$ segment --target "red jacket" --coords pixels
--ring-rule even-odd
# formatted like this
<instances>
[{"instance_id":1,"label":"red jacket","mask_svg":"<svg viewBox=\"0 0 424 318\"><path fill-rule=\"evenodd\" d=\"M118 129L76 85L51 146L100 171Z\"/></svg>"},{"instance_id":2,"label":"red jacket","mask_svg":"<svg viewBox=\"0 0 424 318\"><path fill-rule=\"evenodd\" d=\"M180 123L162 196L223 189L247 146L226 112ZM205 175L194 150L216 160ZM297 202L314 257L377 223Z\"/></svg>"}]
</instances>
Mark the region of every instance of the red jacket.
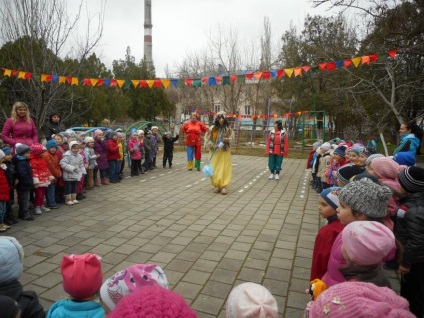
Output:
<instances>
[{"instance_id":1,"label":"red jacket","mask_svg":"<svg viewBox=\"0 0 424 318\"><path fill-rule=\"evenodd\" d=\"M10 200L10 189L8 181L4 169L0 167L0 201L4 201L6 202Z\"/></svg>"},{"instance_id":2,"label":"red jacket","mask_svg":"<svg viewBox=\"0 0 424 318\"><path fill-rule=\"evenodd\" d=\"M55 154L54 155L47 151L44 156L44 160L46 161L48 168L54 177L57 179L61 177L62 173L60 165L60 161L59 157Z\"/></svg>"},{"instance_id":3,"label":"red jacket","mask_svg":"<svg viewBox=\"0 0 424 318\"><path fill-rule=\"evenodd\" d=\"M43 159L45 158L41 157L31 154L30 159L30 164L33 171L33 175L34 185L38 185L40 187L47 187L51 182L53 176L48 167L47 162Z\"/></svg>"},{"instance_id":4,"label":"red jacket","mask_svg":"<svg viewBox=\"0 0 424 318\"><path fill-rule=\"evenodd\" d=\"M109 139L111 140L107 140L107 154L106 156L108 161L111 160L120 160L119 146L117 140Z\"/></svg>"},{"instance_id":5,"label":"red jacket","mask_svg":"<svg viewBox=\"0 0 424 318\"><path fill-rule=\"evenodd\" d=\"M38 143L38 135L36 127L32 119L28 122L24 119L19 118L14 124L12 118L8 118L5 123L2 132L2 139L8 144L14 147L16 143L21 143L30 146L35 143Z\"/></svg>"},{"instance_id":6,"label":"red jacket","mask_svg":"<svg viewBox=\"0 0 424 318\"><path fill-rule=\"evenodd\" d=\"M186 133L187 134L186 141L186 145L189 146L201 146L201 134L205 134L206 133L208 129L205 124L199 121L193 122L190 121L188 122L182 126L182 132Z\"/></svg>"},{"instance_id":7,"label":"red jacket","mask_svg":"<svg viewBox=\"0 0 424 318\"><path fill-rule=\"evenodd\" d=\"M266 147L266 154L273 154L286 157L288 154L288 137L286 132L284 129L281 131L277 131L273 130L269 132Z\"/></svg>"}]
</instances>

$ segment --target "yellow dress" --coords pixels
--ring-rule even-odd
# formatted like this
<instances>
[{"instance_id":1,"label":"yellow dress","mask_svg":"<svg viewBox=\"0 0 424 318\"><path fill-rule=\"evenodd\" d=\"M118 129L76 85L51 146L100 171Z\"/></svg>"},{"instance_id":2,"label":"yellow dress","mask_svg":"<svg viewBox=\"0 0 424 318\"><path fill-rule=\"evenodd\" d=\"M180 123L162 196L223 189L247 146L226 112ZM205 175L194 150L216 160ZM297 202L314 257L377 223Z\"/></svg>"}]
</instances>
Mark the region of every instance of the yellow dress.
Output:
<instances>
[{"instance_id":1,"label":"yellow dress","mask_svg":"<svg viewBox=\"0 0 424 318\"><path fill-rule=\"evenodd\" d=\"M234 131L230 128L221 128L213 126L211 128L205 136L205 144L209 149L209 159L212 156L214 147L224 138L228 138L231 140L224 143L224 147L217 149L214 154L210 163L213 169L213 175L211 178L211 182L212 186L216 188L223 189L228 187L231 181L232 175L232 160L230 148L231 143L234 137Z\"/></svg>"}]
</instances>

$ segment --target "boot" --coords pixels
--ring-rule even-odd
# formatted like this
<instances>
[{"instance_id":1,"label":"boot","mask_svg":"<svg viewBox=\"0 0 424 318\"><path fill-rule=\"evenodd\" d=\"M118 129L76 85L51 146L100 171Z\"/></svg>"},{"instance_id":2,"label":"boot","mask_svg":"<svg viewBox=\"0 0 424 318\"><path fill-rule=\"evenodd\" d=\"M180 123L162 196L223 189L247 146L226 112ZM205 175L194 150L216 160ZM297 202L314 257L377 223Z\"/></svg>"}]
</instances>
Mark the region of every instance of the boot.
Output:
<instances>
[{"instance_id":1,"label":"boot","mask_svg":"<svg viewBox=\"0 0 424 318\"><path fill-rule=\"evenodd\" d=\"M72 199L71 196L72 195L65 195L65 204L69 205L73 205L74 204Z\"/></svg>"},{"instance_id":2,"label":"boot","mask_svg":"<svg viewBox=\"0 0 424 318\"><path fill-rule=\"evenodd\" d=\"M24 220L31 221L35 220L34 214L33 216L30 212L26 211L28 212L24 212L23 217Z\"/></svg>"},{"instance_id":3,"label":"boot","mask_svg":"<svg viewBox=\"0 0 424 318\"><path fill-rule=\"evenodd\" d=\"M86 189L88 190L93 189L94 185L93 176L93 169L88 169L87 180Z\"/></svg>"},{"instance_id":4,"label":"boot","mask_svg":"<svg viewBox=\"0 0 424 318\"><path fill-rule=\"evenodd\" d=\"M94 186L96 187L100 187L100 183L98 178L97 178L95 179L94 180Z\"/></svg>"},{"instance_id":5,"label":"boot","mask_svg":"<svg viewBox=\"0 0 424 318\"><path fill-rule=\"evenodd\" d=\"M102 177L104 178L101 178L101 184L104 185L109 185L109 183L106 178Z\"/></svg>"},{"instance_id":6,"label":"boot","mask_svg":"<svg viewBox=\"0 0 424 318\"><path fill-rule=\"evenodd\" d=\"M192 171L193 169L193 165L194 167L193 161L188 161L188 171Z\"/></svg>"},{"instance_id":7,"label":"boot","mask_svg":"<svg viewBox=\"0 0 424 318\"><path fill-rule=\"evenodd\" d=\"M71 197L73 204L78 204L79 202L78 200L77 202L76 196L77 198L77 194L71 194Z\"/></svg>"},{"instance_id":8,"label":"boot","mask_svg":"<svg viewBox=\"0 0 424 318\"><path fill-rule=\"evenodd\" d=\"M195 166L197 169L197 171L201 171L200 170L201 161L199 160L195 160Z\"/></svg>"},{"instance_id":9,"label":"boot","mask_svg":"<svg viewBox=\"0 0 424 318\"><path fill-rule=\"evenodd\" d=\"M18 221L14 215L13 216L13 211L14 210L10 209L6 212L5 218L6 220L6 224L8 225L17 224L18 222Z\"/></svg>"}]
</instances>

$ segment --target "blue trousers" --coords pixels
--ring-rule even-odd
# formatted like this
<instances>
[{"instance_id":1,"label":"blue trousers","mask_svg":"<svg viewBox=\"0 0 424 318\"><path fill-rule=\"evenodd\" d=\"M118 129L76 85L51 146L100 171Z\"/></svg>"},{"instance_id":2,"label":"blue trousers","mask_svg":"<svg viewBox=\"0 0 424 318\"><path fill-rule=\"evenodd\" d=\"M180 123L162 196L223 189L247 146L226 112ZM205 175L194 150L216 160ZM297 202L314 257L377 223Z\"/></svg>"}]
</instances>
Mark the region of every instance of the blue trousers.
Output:
<instances>
[{"instance_id":1,"label":"blue trousers","mask_svg":"<svg viewBox=\"0 0 424 318\"><path fill-rule=\"evenodd\" d=\"M53 207L57 205L55 197L55 191L56 185L55 183L51 183L48 187L46 193L47 204L49 207Z\"/></svg>"},{"instance_id":2,"label":"blue trousers","mask_svg":"<svg viewBox=\"0 0 424 318\"><path fill-rule=\"evenodd\" d=\"M283 156L275 155L276 154L271 154L269 155L268 166L270 171L274 173L278 173L281 171L281 167L283 162Z\"/></svg>"},{"instance_id":3,"label":"blue trousers","mask_svg":"<svg viewBox=\"0 0 424 318\"><path fill-rule=\"evenodd\" d=\"M0 224L4 224L6 212L6 207L7 201L0 201Z\"/></svg>"},{"instance_id":4,"label":"blue trousers","mask_svg":"<svg viewBox=\"0 0 424 318\"><path fill-rule=\"evenodd\" d=\"M116 160L110 160L108 161L109 169L109 181L112 182L117 182L120 169L120 163Z\"/></svg>"}]
</instances>

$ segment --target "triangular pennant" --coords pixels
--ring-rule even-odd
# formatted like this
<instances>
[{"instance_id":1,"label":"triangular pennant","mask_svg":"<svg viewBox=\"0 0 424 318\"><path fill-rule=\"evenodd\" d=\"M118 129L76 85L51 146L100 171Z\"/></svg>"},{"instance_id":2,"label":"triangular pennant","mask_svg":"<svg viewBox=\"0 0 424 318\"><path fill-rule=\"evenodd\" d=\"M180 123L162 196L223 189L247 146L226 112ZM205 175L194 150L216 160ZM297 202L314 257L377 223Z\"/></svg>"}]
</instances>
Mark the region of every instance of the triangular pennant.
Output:
<instances>
[{"instance_id":1,"label":"triangular pennant","mask_svg":"<svg viewBox=\"0 0 424 318\"><path fill-rule=\"evenodd\" d=\"M222 76L217 76L215 77L217 84L221 84L222 82Z\"/></svg>"},{"instance_id":2,"label":"triangular pennant","mask_svg":"<svg viewBox=\"0 0 424 318\"><path fill-rule=\"evenodd\" d=\"M91 78L90 81L90 82L92 86L96 86L98 81L98 79Z\"/></svg>"},{"instance_id":3,"label":"triangular pennant","mask_svg":"<svg viewBox=\"0 0 424 318\"><path fill-rule=\"evenodd\" d=\"M253 79L253 73L247 73L249 74L245 74L246 79L251 80Z\"/></svg>"},{"instance_id":4,"label":"triangular pennant","mask_svg":"<svg viewBox=\"0 0 424 318\"><path fill-rule=\"evenodd\" d=\"M160 88L162 88L163 87L161 81L159 80L154 80L154 82L153 87Z\"/></svg>"},{"instance_id":5,"label":"triangular pennant","mask_svg":"<svg viewBox=\"0 0 424 318\"><path fill-rule=\"evenodd\" d=\"M260 80L262 76L262 72L255 72L254 75L257 81L258 80L259 81Z\"/></svg>"},{"instance_id":6,"label":"triangular pennant","mask_svg":"<svg viewBox=\"0 0 424 318\"><path fill-rule=\"evenodd\" d=\"M302 66L303 71L306 73L310 70L311 67L309 66Z\"/></svg>"},{"instance_id":7,"label":"triangular pennant","mask_svg":"<svg viewBox=\"0 0 424 318\"><path fill-rule=\"evenodd\" d=\"M336 66L335 62L328 62L326 66L327 71L332 71L336 69Z\"/></svg>"},{"instance_id":8,"label":"triangular pennant","mask_svg":"<svg viewBox=\"0 0 424 318\"><path fill-rule=\"evenodd\" d=\"M26 72L25 75L25 79L29 79L28 80L32 78L32 73L28 72Z\"/></svg>"},{"instance_id":9,"label":"triangular pennant","mask_svg":"<svg viewBox=\"0 0 424 318\"><path fill-rule=\"evenodd\" d=\"M284 69L285 73L285 75L286 73L288 77L291 78L292 74L293 74L294 70L293 68L288 68L290 69Z\"/></svg>"},{"instance_id":10,"label":"triangular pennant","mask_svg":"<svg viewBox=\"0 0 424 318\"><path fill-rule=\"evenodd\" d=\"M25 79L25 72L21 71L19 71L18 76L19 79Z\"/></svg>"},{"instance_id":11,"label":"triangular pennant","mask_svg":"<svg viewBox=\"0 0 424 318\"><path fill-rule=\"evenodd\" d=\"M103 86L105 81L103 80L105 79L98 79L97 86Z\"/></svg>"},{"instance_id":12,"label":"triangular pennant","mask_svg":"<svg viewBox=\"0 0 424 318\"><path fill-rule=\"evenodd\" d=\"M154 80L146 80L147 85L148 83L149 88L152 88L154 83Z\"/></svg>"},{"instance_id":13,"label":"triangular pennant","mask_svg":"<svg viewBox=\"0 0 424 318\"><path fill-rule=\"evenodd\" d=\"M297 67L295 68L294 69L294 73L295 77L300 76L302 76L302 67Z\"/></svg>"},{"instance_id":14,"label":"triangular pennant","mask_svg":"<svg viewBox=\"0 0 424 318\"><path fill-rule=\"evenodd\" d=\"M17 70L12 70L12 74L13 76L17 75L19 71Z\"/></svg>"},{"instance_id":15,"label":"triangular pennant","mask_svg":"<svg viewBox=\"0 0 424 318\"><path fill-rule=\"evenodd\" d=\"M201 79L202 85L206 85L208 82L208 77L202 77Z\"/></svg>"},{"instance_id":16,"label":"triangular pennant","mask_svg":"<svg viewBox=\"0 0 424 318\"><path fill-rule=\"evenodd\" d=\"M178 84L178 80L176 79L172 79L171 82L175 88L176 88Z\"/></svg>"},{"instance_id":17,"label":"triangular pennant","mask_svg":"<svg viewBox=\"0 0 424 318\"><path fill-rule=\"evenodd\" d=\"M72 77L71 80L71 85L75 85L78 86L79 84L79 79L76 77Z\"/></svg>"},{"instance_id":18,"label":"triangular pennant","mask_svg":"<svg viewBox=\"0 0 424 318\"><path fill-rule=\"evenodd\" d=\"M171 81L168 79L162 79L161 82L163 86L165 89L168 88L169 85Z\"/></svg>"},{"instance_id":19,"label":"triangular pennant","mask_svg":"<svg viewBox=\"0 0 424 318\"><path fill-rule=\"evenodd\" d=\"M229 76L223 76L222 79L222 85L229 85L231 83L230 78Z\"/></svg>"},{"instance_id":20,"label":"triangular pennant","mask_svg":"<svg viewBox=\"0 0 424 318\"><path fill-rule=\"evenodd\" d=\"M125 80L123 87L123 90L127 90L130 89L131 85L132 84L130 80Z\"/></svg>"},{"instance_id":21,"label":"triangular pennant","mask_svg":"<svg viewBox=\"0 0 424 318\"><path fill-rule=\"evenodd\" d=\"M387 61L388 57L387 55L383 54L379 54L377 62L383 63Z\"/></svg>"},{"instance_id":22,"label":"triangular pennant","mask_svg":"<svg viewBox=\"0 0 424 318\"><path fill-rule=\"evenodd\" d=\"M277 70L272 70L270 71L271 77L272 78L276 78L277 76Z\"/></svg>"},{"instance_id":23,"label":"triangular pennant","mask_svg":"<svg viewBox=\"0 0 424 318\"><path fill-rule=\"evenodd\" d=\"M59 84L63 84L66 83L66 77L64 76L60 76L59 80Z\"/></svg>"},{"instance_id":24,"label":"triangular pennant","mask_svg":"<svg viewBox=\"0 0 424 318\"><path fill-rule=\"evenodd\" d=\"M4 69L4 76L6 76L10 77L12 72L12 70L10 69Z\"/></svg>"},{"instance_id":25,"label":"triangular pennant","mask_svg":"<svg viewBox=\"0 0 424 318\"><path fill-rule=\"evenodd\" d=\"M355 57L357 58L353 58L351 59L353 64L354 64L355 67L359 67L357 66L359 65L361 61L361 57Z\"/></svg>"},{"instance_id":26,"label":"triangular pennant","mask_svg":"<svg viewBox=\"0 0 424 318\"><path fill-rule=\"evenodd\" d=\"M41 82L47 82L47 76L49 75L45 74L41 74L41 80L40 78Z\"/></svg>"},{"instance_id":27,"label":"triangular pennant","mask_svg":"<svg viewBox=\"0 0 424 318\"><path fill-rule=\"evenodd\" d=\"M325 71L327 64L328 63L321 63L320 62L319 67L321 70L321 71Z\"/></svg>"},{"instance_id":28,"label":"triangular pennant","mask_svg":"<svg viewBox=\"0 0 424 318\"><path fill-rule=\"evenodd\" d=\"M87 79L83 79L83 84L81 85L86 86L91 86L91 84L90 79L86 78Z\"/></svg>"},{"instance_id":29,"label":"triangular pennant","mask_svg":"<svg viewBox=\"0 0 424 318\"><path fill-rule=\"evenodd\" d=\"M217 85L217 82L215 77L209 77L208 81L208 85L210 86L214 86Z\"/></svg>"},{"instance_id":30,"label":"triangular pennant","mask_svg":"<svg viewBox=\"0 0 424 318\"><path fill-rule=\"evenodd\" d=\"M265 80L269 79L271 78L271 74L270 71L266 71L262 72L262 79Z\"/></svg>"},{"instance_id":31,"label":"triangular pennant","mask_svg":"<svg viewBox=\"0 0 424 318\"><path fill-rule=\"evenodd\" d=\"M112 79L110 82L110 85L108 86L113 87L117 87L117 83L118 84L116 79Z\"/></svg>"},{"instance_id":32,"label":"triangular pennant","mask_svg":"<svg viewBox=\"0 0 424 318\"><path fill-rule=\"evenodd\" d=\"M378 61L379 54L376 53L376 54L369 55L371 61L375 63L376 62Z\"/></svg>"},{"instance_id":33,"label":"triangular pennant","mask_svg":"<svg viewBox=\"0 0 424 318\"><path fill-rule=\"evenodd\" d=\"M194 79L193 82L192 87L201 87L202 81L201 83L201 79Z\"/></svg>"},{"instance_id":34,"label":"triangular pennant","mask_svg":"<svg viewBox=\"0 0 424 318\"><path fill-rule=\"evenodd\" d=\"M185 79L185 83L187 87L191 87L193 82L193 79L189 78L190 79Z\"/></svg>"},{"instance_id":35,"label":"triangular pennant","mask_svg":"<svg viewBox=\"0 0 424 318\"><path fill-rule=\"evenodd\" d=\"M109 79L105 79L104 82L104 86L109 87L111 86L111 80Z\"/></svg>"},{"instance_id":36,"label":"triangular pennant","mask_svg":"<svg viewBox=\"0 0 424 318\"><path fill-rule=\"evenodd\" d=\"M72 77L71 76L67 76L66 78L66 82L71 85L72 83Z\"/></svg>"},{"instance_id":37,"label":"triangular pennant","mask_svg":"<svg viewBox=\"0 0 424 318\"><path fill-rule=\"evenodd\" d=\"M397 55L397 50L395 49L388 51L388 55L393 59L395 59L396 53Z\"/></svg>"},{"instance_id":38,"label":"triangular pennant","mask_svg":"<svg viewBox=\"0 0 424 318\"><path fill-rule=\"evenodd\" d=\"M140 82L140 80L131 80L132 83L135 89L136 88L139 86Z\"/></svg>"},{"instance_id":39,"label":"triangular pennant","mask_svg":"<svg viewBox=\"0 0 424 318\"><path fill-rule=\"evenodd\" d=\"M369 65L370 63L370 56L363 56L361 57L362 65Z\"/></svg>"},{"instance_id":40,"label":"triangular pennant","mask_svg":"<svg viewBox=\"0 0 424 318\"><path fill-rule=\"evenodd\" d=\"M143 88L148 88L149 87L147 81L145 80L140 80L140 87Z\"/></svg>"},{"instance_id":41,"label":"triangular pennant","mask_svg":"<svg viewBox=\"0 0 424 318\"><path fill-rule=\"evenodd\" d=\"M351 59L347 59L343 60L343 66L344 68L348 68L349 67L353 65L351 64L353 64Z\"/></svg>"},{"instance_id":42,"label":"triangular pennant","mask_svg":"<svg viewBox=\"0 0 424 318\"><path fill-rule=\"evenodd\" d=\"M54 83L58 83L60 76L54 75L53 76L53 81Z\"/></svg>"},{"instance_id":43,"label":"triangular pennant","mask_svg":"<svg viewBox=\"0 0 424 318\"><path fill-rule=\"evenodd\" d=\"M284 69L279 69L277 72L277 78L285 77L285 73Z\"/></svg>"},{"instance_id":44,"label":"triangular pennant","mask_svg":"<svg viewBox=\"0 0 424 318\"><path fill-rule=\"evenodd\" d=\"M119 88L122 88L125 83L125 80L116 80L117 84Z\"/></svg>"},{"instance_id":45,"label":"triangular pennant","mask_svg":"<svg viewBox=\"0 0 424 318\"><path fill-rule=\"evenodd\" d=\"M338 69L343 67L344 63L344 61L342 60L337 60L339 61L335 61L336 68Z\"/></svg>"},{"instance_id":46,"label":"triangular pennant","mask_svg":"<svg viewBox=\"0 0 424 318\"><path fill-rule=\"evenodd\" d=\"M230 75L230 79L232 83L236 82L237 78L237 76L235 75Z\"/></svg>"}]
</instances>

